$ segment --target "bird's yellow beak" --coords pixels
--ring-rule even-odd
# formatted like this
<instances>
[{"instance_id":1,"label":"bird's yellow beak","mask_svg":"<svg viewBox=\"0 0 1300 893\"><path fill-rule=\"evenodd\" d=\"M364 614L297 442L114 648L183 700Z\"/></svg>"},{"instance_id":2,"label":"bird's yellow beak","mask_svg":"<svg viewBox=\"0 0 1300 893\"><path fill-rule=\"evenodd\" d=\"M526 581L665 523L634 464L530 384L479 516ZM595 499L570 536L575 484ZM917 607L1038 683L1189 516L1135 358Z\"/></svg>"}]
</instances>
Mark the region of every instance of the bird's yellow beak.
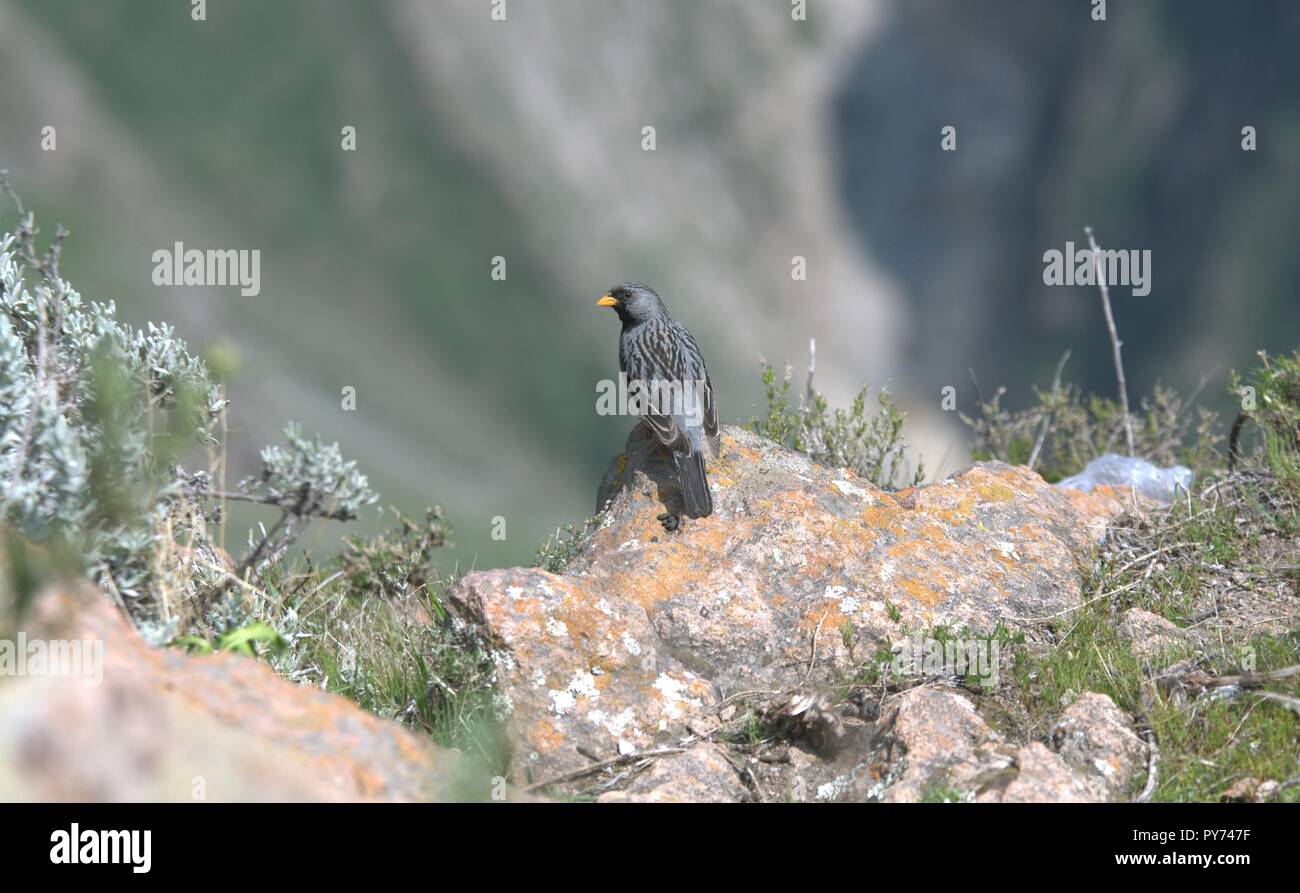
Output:
<instances>
[{"instance_id":1,"label":"bird's yellow beak","mask_svg":"<svg viewBox=\"0 0 1300 893\"><path fill-rule=\"evenodd\" d=\"M610 295L606 294L597 301L597 307L613 307L617 305L617 301L612 297Z\"/></svg>"}]
</instances>

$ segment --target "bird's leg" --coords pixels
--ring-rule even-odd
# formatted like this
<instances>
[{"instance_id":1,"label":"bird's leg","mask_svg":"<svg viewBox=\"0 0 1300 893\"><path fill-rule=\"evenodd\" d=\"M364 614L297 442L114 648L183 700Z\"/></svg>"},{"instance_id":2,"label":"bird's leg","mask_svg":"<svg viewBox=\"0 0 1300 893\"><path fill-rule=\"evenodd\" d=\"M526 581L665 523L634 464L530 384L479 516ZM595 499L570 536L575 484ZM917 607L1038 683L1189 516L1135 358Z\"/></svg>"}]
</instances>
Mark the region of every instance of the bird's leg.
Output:
<instances>
[{"instance_id":1,"label":"bird's leg","mask_svg":"<svg viewBox=\"0 0 1300 893\"><path fill-rule=\"evenodd\" d=\"M680 529L682 525L682 516L671 512L666 512L657 516L657 520L661 521L666 532L673 533Z\"/></svg>"}]
</instances>

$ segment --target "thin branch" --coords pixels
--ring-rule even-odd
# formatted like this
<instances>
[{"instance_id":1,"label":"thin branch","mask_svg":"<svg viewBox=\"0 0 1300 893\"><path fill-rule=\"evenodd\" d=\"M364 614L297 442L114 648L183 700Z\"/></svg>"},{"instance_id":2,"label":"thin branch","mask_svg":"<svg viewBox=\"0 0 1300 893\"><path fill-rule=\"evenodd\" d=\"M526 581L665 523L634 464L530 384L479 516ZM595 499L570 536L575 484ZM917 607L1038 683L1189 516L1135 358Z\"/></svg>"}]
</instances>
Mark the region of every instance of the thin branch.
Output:
<instances>
[{"instance_id":1,"label":"thin branch","mask_svg":"<svg viewBox=\"0 0 1300 893\"><path fill-rule=\"evenodd\" d=\"M815 396L814 385L816 350L815 338L809 338L809 361L806 388L806 398L809 405L812 405Z\"/></svg>"},{"instance_id":2,"label":"thin branch","mask_svg":"<svg viewBox=\"0 0 1300 893\"><path fill-rule=\"evenodd\" d=\"M1276 692L1268 691L1255 691L1251 693L1256 696L1282 705L1290 709L1300 715L1300 698Z\"/></svg>"},{"instance_id":3,"label":"thin branch","mask_svg":"<svg viewBox=\"0 0 1300 893\"><path fill-rule=\"evenodd\" d=\"M1159 749L1156 735L1153 729L1149 728L1144 731L1143 736L1148 746L1148 776L1143 790L1137 798L1137 802L1149 802L1157 788L1159 775L1158 771L1159 757Z\"/></svg>"},{"instance_id":4,"label":"thin branch","mask_svg":"<svg viewBox=\"0 0 1300 893\"><path fill-rule=\"evenodd\" d=\"M1230 685L1239 685L1244 688L1258 687L1268 682L1286 679L1300 674L1300 665L1293 665L1281 669L1259 673L1246 673L1237 675L1213 676L1197 671L1184 674L1183 678L1188 682L1201 688L1213 688Z\"/></svg>"},{"instance_id":5,"label":"thin branch","mask_svg":"<svg viewBox=\"0 0 1300 893\"><path fill-rule=\"evenodd\" d=\"M554 785L574 780L594 773L611 766L669 755L683 753L685 748L662 748L651 751L641 751L610 758L583 768L559 775L529 785L521 789L527 794Z\"/></svg>"},{"instance_id":6,"label":"thin branch","mask_svg":"<svg viewBox=\"0 0 1300 893\"><path fill-rule=\"evenodd\" d=\"M1198 542L1178 542L1149 552L1129 562L1115 571L1109 574L1112 578L1119 578L1126 572L1139 564L1163 553L1177 549L1198 545Z\"/></svg>"},{"instance_id":7,"label":"thin branch","mask_svg":"<svg viewBox=\"0 0 1300 893\"><path fill-rule=\"evenodd\" d=\"M293 516L288 510L282 510L281 516L249 555L241 561L236 570L235 576L242 579L246 571L251 569L256 570L264 554L268 552L268 547ZM270 550L271 554L277 551L278 547Z\"/></svg>"},{"instance_id":8,"label":"thin branch","mask_svg":"<svg viewBox=\"0 0 1300 893\"><path fill-rule=\"evenodd\" d=\"M981 416L986 415L985 408L985 403L973 366L968 369L969 376L975 389L976 395L981 407Z\"/></svg>"},{"instance_id":9,"label":"thin branch","mask_svg":"<svg viewBox=\"0 0 1300 893\"><path fill-rule=\"evenodd\" d=\"M1105 317L1112 346L1113 358L1116 371L1121 409L1123 416L1128 456L1135 455L1135 444L1130 414L1126 382L1121 357L1121 347L1122 343L1119 339L1111 307L1108 289L1101 261L1101 251L1094 237L1092 227L1085 227L1092 253Z\"/></svg>"},{"instance_id":10,"label":"thin branch","mask_svg":"<svg viewBox=\"0 0 1300 893\"><path fill-rule=\"evenodd\" d=\"M1184 403L1180 406L1178 411L1175 415L1175 419L1193 406L1212 377L1218 373L1220 364L1216 363L1213 367L1200 378L1197 385Z\"/></svg>"},{"instance_id":11,"label":"thin branch","mask_svg":"<svg viewBox=\"0 0 1300 893\"><path fill-rule=\"evenodd\" d=\"M9 178L9 173L8 169L0 169L0 188L14 203L17 208L20 217L25 216L25 210L20 197L12 187Z\"/></svg>"},{"instance_id":12,"label":"thin branch","mask_svg":"<svg viewBox=\"0 0 1300 893\"><path fill-rule=\"evenodd\" d=\"M305 511L295 504L287 505L282 501L271 497L235 492L214 491L209 495L214 499L221 500L238 501L275 507L301 518L305 518L311 515L326 520L349 521L354 519L351 514L336 509L328 512L312 514Z\"/></svg>"},{"instance_id":13,"label":"thin branch","mask_svg":"<svg viewBox=\"0 0 1300 893\"><path fill-rule=\"evenodd\" d=\"M1055 405L1058 395L1063 368L1071 355L1071 350L1066 350L1061 357L1055 369L1053 380L1051 396L1051 407L1048 413L1044 418L1034 447L1030 457L1029 466L1030 470L1034 470L1036 466L1054 414Z\"/></svg>"},{"instance_id":14,"label":"thin branch","mask_svg":"<svg viewBox=\"0 0 1300 893\"><path fill-rule=\"evenodd\" d=\"M808 666L802 681L806 682L812 671L815 666L817 655L818 638L825 620L829 613L829 608L823 614L817 625L816 629L813 634L811 646L811 653Z\"/></svg>"},{"instance_id":15,"label":"thin branch","mask_svg":"<svg viewBox=\"0 0 1300 893\"><path fill-rule=\"evenodd\" d=\"M217 591L223 593L228 586L239 586L256 595L260 595L264 598L268 597L266 592L243 579L235 576L230 570L214 562L201 558L196 561L218 575L225 581L227 587L223 587Z\"/></svg>"}]
</instances>

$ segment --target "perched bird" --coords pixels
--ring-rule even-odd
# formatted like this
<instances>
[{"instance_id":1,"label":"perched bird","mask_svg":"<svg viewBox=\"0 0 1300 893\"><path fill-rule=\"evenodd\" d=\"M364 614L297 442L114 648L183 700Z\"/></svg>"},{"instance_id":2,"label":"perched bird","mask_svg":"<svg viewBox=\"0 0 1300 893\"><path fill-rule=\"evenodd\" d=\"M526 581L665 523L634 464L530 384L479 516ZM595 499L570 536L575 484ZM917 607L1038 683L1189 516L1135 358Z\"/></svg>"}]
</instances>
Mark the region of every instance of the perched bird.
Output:
<instances>
[{"instance_id":1,"label":"perched bird","mask_svg":"<svg viewBox=\"0 0 1300 893\"><path fill-rule=\"evenodd\" d=\"M704 360L698 345L684 325L670 318L661 298L647 286L623 282L598 300L597 306L613 308L622 322L619 344L619 363L632 391L633 383L642 382L644 388L674 395L669 404L659 399L640 416L660 442L671 451L678 474L687 517L702 518L712 513L712 501L706 475L705 457L718 457L719 433L717 409Z\"/></svg>"}]
</instances>

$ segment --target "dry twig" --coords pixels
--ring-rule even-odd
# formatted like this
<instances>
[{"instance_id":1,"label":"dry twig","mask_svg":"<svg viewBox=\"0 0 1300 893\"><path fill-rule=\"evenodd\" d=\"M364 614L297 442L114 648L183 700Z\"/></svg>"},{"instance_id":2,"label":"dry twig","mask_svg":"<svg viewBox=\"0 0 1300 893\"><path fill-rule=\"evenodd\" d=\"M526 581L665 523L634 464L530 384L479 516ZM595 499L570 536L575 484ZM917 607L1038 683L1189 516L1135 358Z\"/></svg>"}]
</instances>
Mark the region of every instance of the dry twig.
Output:
<instances>
[{"instance_id":1,"label":"dry twig","mask_svg":"<svg viewBox=\"0 0 1300 893\"><path fill-rule=\"evenodd\" d=\"M1127 444L1127 454L1132 457L1135 453L1135 443L1129 407L1126 383L1121 356L1121 347L1122 343L1119 339L1111 307L1108 289L1101 261L1101 251L1094 237L1092 227L1085 227L1092 253L1106 321L1112 345L1113 357L1118 383L1119 396Z\"/></svg>"},{"instance_id":2,"label":"dry twig","mask_svg":"<svg viewBox=\"0 0 1300 893\"><path fill-rule=\"evenodd\" d=\"M662 748L652 751L640 751L607 759L583 768L551 777L524 787L523 791L527 793L587 776L606 768L630 762L635 762L684 752L685 748Z\"/></svg>"}]
</instances>

